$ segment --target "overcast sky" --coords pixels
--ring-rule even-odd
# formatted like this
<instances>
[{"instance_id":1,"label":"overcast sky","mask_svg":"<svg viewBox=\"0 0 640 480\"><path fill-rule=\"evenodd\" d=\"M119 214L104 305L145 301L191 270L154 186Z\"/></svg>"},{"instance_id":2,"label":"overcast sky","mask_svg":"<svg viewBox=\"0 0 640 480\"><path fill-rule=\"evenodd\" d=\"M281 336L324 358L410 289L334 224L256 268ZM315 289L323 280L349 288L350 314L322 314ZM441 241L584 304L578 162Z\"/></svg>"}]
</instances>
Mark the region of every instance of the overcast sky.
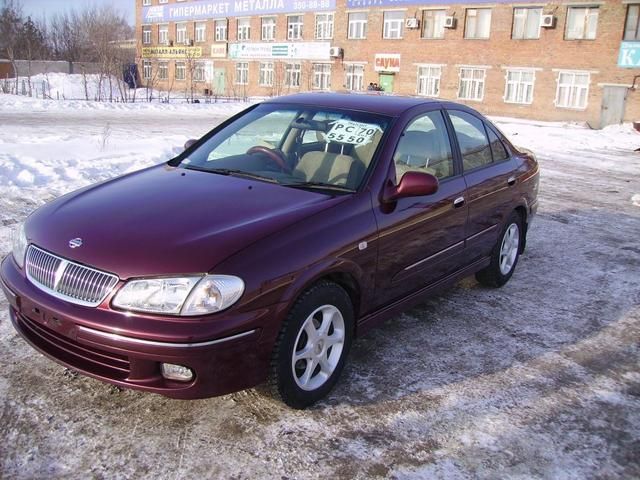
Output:
<instances>
[{"instance_id":1,"label":"overcast sky","mask_svg":"<svg viewBox=\"0 0 640 480\"><path fill-rule=\"evenodd\" d=\"M87 6L93 6L111 4L124 13L129 23L134 26L135 20L135 0L20 0L25 16L29 15L37 19L46 18L56 13L71 9L83 9Z\"/></svg>"}]
</instances>

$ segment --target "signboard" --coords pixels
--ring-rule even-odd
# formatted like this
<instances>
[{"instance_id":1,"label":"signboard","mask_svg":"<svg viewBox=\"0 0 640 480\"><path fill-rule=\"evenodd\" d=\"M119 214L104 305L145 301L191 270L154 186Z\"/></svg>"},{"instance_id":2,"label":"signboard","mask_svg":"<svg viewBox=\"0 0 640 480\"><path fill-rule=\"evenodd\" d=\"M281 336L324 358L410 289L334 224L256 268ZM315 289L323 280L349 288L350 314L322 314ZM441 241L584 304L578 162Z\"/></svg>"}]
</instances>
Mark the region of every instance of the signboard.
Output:
<instances>
[{"instance_id":1,"label":"signboard","mask_svg":"<svg viewBox=\"0 0 640 480\"><path fill-rule=\"evenodd\" d=\"M400 72L400 54L375 54L375 63L374 65L375 71L382 72Z\"/></svg>"},{"instance_id":2,"label":"signboard","mask_svg":"<svg viewBox=\"0 0 640 480\"><path fill-rule=\"evenodd\" d=\"M213 58L225 58L227 55L227 44L226 42L224 43L216 44L212 44L211 47L211 55L209 55Z\"/></svg>"},{"instance_id":3,"label":"signboard","mask_svg":"<svg viewBox=\"0 0 640 480\"><path fill-rule=\"evenodd\" d=\"M640 42L621 42L618 60L618 66L624 68L640 68Z\"/></svg>"},{"instance_id":4,"label":"signboard","mask_svg":"<svg viewBox=\"0 0 640 480\"><path fill-rule=\"evenodd\" d=\"M330 42L293 42L291 43L235 43L229 44L229 58L236 59L288 59L311 60L330 60Z\"/></svg>"},{"instance_id":5,"label":"signboard","mask_svg":"<svg viewBox=\"0 0 640 480\"><path fill-rule=\"evenodd\" d=\"M180 46L160 46L156 47L142 47L142 58L198 58L202 57L202 47Z\"/></svg>"},{"instance_id":6,"label":"signboard","mask_svg":"<svg viewBox=\"0 0 640 480\"><path fill-rule=\"evenodd\" d=\"M347 0L346 4L346 8L360 8L383 7L401 7L411 5L432 6L438 6L454 4L461 4L460 0ZM477 0L472 2L474 5L486 3L492 4L501 3L532 3L528 0Z\"/></svg>"},{"instance_id":7,"label":"signboard","mask_svg":"<svg viewBox=\"0 0 640 480\"><path fill-rule=\"evenodd\" d=\"M151 23L231 17L283 13L312 12L336 9L336 0L198 0L200 1L183 2L163 5L149 6L143 8L143 23Z\"/></svg>"}]
</instances>

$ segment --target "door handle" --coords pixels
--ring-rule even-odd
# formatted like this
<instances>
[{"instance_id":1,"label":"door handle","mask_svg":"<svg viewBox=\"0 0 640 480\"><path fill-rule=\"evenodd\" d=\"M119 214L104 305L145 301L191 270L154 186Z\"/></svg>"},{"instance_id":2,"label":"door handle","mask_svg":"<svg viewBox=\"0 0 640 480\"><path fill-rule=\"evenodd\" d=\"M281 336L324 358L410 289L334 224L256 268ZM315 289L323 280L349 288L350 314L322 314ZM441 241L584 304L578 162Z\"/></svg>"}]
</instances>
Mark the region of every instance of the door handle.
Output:
<instances>
[{"instance_id":1,"label":"door handle","mask_svg":"<svg viewBox=\"0 0 640 480\"><path fill-rule=\"evenodd\" d=\"M511 186L515 185L516 181L516 177L515 176L511 176L507 181L508 185Z\"/></svg>"},{"instance_id":2,"label":"door handle","mask_svg":"<svg viewBox=\"0 0 640 480\"><path fill-rule=\"evenodd\" d=\"M459 197L455 199L453 203L454 207L454 208L458 208L464 205L465 203L466 202L464 197Z\"/></svg>"}]
</instances>

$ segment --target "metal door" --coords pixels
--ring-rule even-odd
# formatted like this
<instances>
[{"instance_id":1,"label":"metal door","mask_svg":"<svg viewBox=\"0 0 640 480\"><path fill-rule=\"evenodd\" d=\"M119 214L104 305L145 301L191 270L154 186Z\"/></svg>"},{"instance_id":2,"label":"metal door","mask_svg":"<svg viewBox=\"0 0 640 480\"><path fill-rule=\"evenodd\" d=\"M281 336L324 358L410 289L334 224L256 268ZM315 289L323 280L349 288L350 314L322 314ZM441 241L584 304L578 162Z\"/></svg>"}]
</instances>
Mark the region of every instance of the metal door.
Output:
<instances>
[{"instance_id":1,"label":"metal door","mask_svg":"<svg viewBox=\"0 0 640 480\"><path fill-rule=\"evenodd\" d=\"M393 92L394 75L388 74L380 74L379 77L379 85L382 90L386 92Z\"/></svg>"},{"instance_id":2,"label":"metal door","mask_svg":"<svg viewBox=\"0 0 640 480\"><path fill-rule=\"evenodd\" d=\"M213 76L214 76L212 84L212 89L216 95L225 95L225 68L214 68Z\"/></svg>"},{"instance_id":3,"label":"metal door","mask_svg":"<svg viewBox=\"0 0 640 480\"><path fill-rule=\"evenodd\" d=\"M608 125L621 124L624 118L625 104L627 93L627 87L617 86L605 86L603 89L603 93L601 109L601 118L600 127L602 128Z\"/></svg>"}]
</instances>

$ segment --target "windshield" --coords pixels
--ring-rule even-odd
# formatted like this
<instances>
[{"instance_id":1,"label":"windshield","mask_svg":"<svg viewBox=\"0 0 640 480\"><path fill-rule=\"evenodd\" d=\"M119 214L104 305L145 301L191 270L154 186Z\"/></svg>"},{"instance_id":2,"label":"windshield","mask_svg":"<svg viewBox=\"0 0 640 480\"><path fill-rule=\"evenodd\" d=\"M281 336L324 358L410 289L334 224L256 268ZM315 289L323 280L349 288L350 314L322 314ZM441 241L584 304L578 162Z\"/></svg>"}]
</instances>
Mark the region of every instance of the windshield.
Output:
<instances>
[{"instance_id":1,"label":"windshield","mask_svg":"<svg viewBox=\"0 0 640 480\"><path fill-rule=\"evenodd\" d=\"M245 176L299 188L317 188L331 190L353 191L358 188L371 164L374 154L382 136L389 123L388 117L367 113L303 106L262 104L235 121L210 138L180 162L181 167L228 175Z\"/></svg>"}]
</instances>

